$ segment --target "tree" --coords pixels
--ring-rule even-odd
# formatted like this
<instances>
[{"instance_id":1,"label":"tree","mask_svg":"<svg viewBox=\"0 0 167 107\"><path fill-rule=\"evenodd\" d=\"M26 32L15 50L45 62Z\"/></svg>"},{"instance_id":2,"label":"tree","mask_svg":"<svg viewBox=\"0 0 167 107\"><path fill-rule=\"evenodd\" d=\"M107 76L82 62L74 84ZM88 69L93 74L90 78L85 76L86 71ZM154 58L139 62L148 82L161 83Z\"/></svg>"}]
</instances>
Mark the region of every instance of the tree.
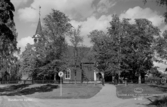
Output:
<instances>
[{"instance_id":1,"label":"tree","mask_svg":"<svg viewBox=\"0 0 167 107\"><path fill-rule=\"evenodd\" d=\"M65 40L65 37L68 35L71 28L70 19L63 13L57 10L52 10L52 12L45 17L44 20L44 24L42 34L41 32L40 36L34 45L27 45L27 47L25 51L23 52L22 56L22 60L21 69L26 72L29 72L34 79L43 79L46 77L50 77L54 75L55 76L54 79L56 79L57 72L66 68L66 64L67 60L66 61L67 44Z\"/></svg>"},{"instance_id":2,"label":"tree","mask_svg":"<svg viewBox=\"0 0 167 107\"><path fill-rule=\"evenodd\" d=\"M121 53L123 52L122 49L124 45L122 44L126 41L123 41L123 37L124 38L123 36L126 36L128 35L124 33L125 24L121 23L121 22L118 16L117 15L113 15L113 19L110 23L111 27L108 28L108 32L110 40L111 40L110 45L111 43L112 47L110 51L112 53L111 57L112 56L108 64L110 64L110 68L112 65L114 69L113 68L114 72L115 72L119 73L119 77L120 75L121 70L122 72L121 66L121 62L123 62L122 59L124 55L124 54ZM124 21L124 23L128 21L124 20L123 23Z\"/></svg>"},{"instance_id":3,"label":"tree","mask_svg":"<svg viewBox=\"0 0 167 107\"><path fill-rule=\"evenodd\" d=\"M98 64L97 68L101 71L105 72L107 70L108 66L107 67L108 56L108 52L107 52L109 47L106 47L107 42L108 44L109 39L108 39L106 34L102 31L95 30L93 31L87 36L91 38L91 42L95 45L93 45L93 49L95 52L95 59L97 66Z\"/></svg>"},{"instance_id":4,"label":"tree","mask_svg":"<svg viewBox=\"0 0 167 107\"><path fill-rule=\"evenodd\" d=\"M35 71L36 67L37 57L35 55L35 51L33 49L33 45L27 44L27 45L24 52L22 53L20 61L20 70L19 68L20 72L21 72L29 74L30 77L32 77Z\"/></svg>"},{"instance_id":5,"label":"tree","mask_svg":"<svg viewBox=\"0 0 167 107\"><path fill-rule=\"evenodd\" d=\"M66 67L65 52L66 54L67 48L67 44L65 40L65 37L69 34L69 30L70 32L72 25L68 22L70 22L70 19L63 13L57 10L52 10L52 13L51 13L44 18L44 22L45 24L44 28L45 32L45 37L47 41L47 45L46 46L47 50L46 53L46 58L48 63L55 72L59 72L61 70L65 69Z\"/></svg>"},{"instance_id":6,"label":"tree","mask_svg":"<svg viewBox=\"0 0 167 107\"><path fill-rule=\"evenodd\" d=\"M159 60L165 59L166 61L167 57L167 30L165 30L162 35L163 36L159 36L156 40L155 48L156 52L156 55L158 58L162 58Z\"/></svg>"},{"instance_id":7,"label":"tree","mask_svg":"<svg viewBox=\"0 0 167 107\"><path fill-rule=\"evenodd\" d=\"M157 68L159 67L154 67L150 70L151 72L149 73L153 74L154 77L161 77L162 75L163 74L159 71L158 70Z\"/></svg>"},{"instance_id":8,"label":"tree","mask_svg":"<svg viewBox=\"0 0 167 107\"><path fill-rule=\"evenodd\" d=\"M78 48L81 42L82 43L83 42L83 38L80 36L80 32L81 26L77 26L79 27L76 29L75 28L71 30L70 35L70 40L72 44L73 48L74 46L73 50L74 48L73 53L74 59L75 73L75 81L76 79L76 74L77 70L76 72L77 68L77 64L78 66L81 62L81 60L79 60L79 48Z\"/></svg>"},{"instance_id":9,"label":"tree","mask_svg":"<svg viewBox=\"0 0 167 107\"><path fill-rule=\"evenodd\" d=\"M10 1L11 0L1 0L0 3L0 13L1 11L0 18L0 56L1 66L1 70L6 71L8 71L8 69L11 64L11 63L15 58L14 53L18 51L17 44L17 35L15 27L15 25L13 17L14 17L13 13L15 10L14 6L13 5Z\"/></svg>"},{"instance_id":10,"label":"tree","mask_svg":"<svg viewBox=\"0 0 167 107\"><path fill-rule=\"evenodd\" d=\"M147 70L151 69L153 65L154 49L153 44L154 46L154 36L160 35L159 34L159 30L158 28L153 26L151 22L145 19L136 19L136 23L132 25L131 29L132 30L128 33L133 32L132 35L128 36L130 37L129 41L130 39L129 43L131 43L130 46L129 46L132 51L130 54L126 54L130 57L129 59L128 62L131 62L130 65L134 73L135 70L139 78L139 83L141 83L141 77L143 73L144 75L142 76L144 76ZM132 61L130 58L134 59Z\"/></svg>"},{"instance_id":11,"label":"tree","mask_svg":"<svg viewBox=\"0 0 167 107\"><path fill-rule=\"evenodd\" d=\"M147 70L151 69L153 65L154 47L154 36L159 35L159 30L158 28L153 26L151 22L145 19L136 19L134 24L130 24L128 19L124 19L121 21L117 15L114 15L110 24L111 25L108 29L108 33L106 34L102 32L100 33L96 31L97 33L94 32L93 35L91 32L91 40L92 40L94 44L94 48L96 52L96 57L95 57L98 62L99 67L105 71L105 72L108 71L112 73L114 72L119 73L125 71L123 72L128 72L132 75L131 80L133 80L135 76L138 76L140 81L141 80L141 76L143 76ZM141 81L138 82L141 83Z\"/></svg>"},{"instance_id":12,"label":"tree","mask_svg":"<svg viewBox=\"0 0 167 107\"><path fill-rule=\"evenodd\" d=\"M22 75L21 72L19 72L21 62L20 64L20 62L17 57L16 59L15 57L15 59L10 67L10 79L11 81L20 80Z\"/></svg>"},{"instance_id":13,"label":"tree","mask_svg":"<svg viewBox=\"0 0 167 107\"><path fill-rule=\"evenodd\" d=\"M34 45L36 50L35 51L37 58L38 63L37 70L39 73L36 74L39 76L43 75L44 76L48 76L54 74L56 77L56 73L60 71L60 70L64 70L66 65L65 55L67 48L67 44L65 40L65 38L70 30L72 26L71 25L69 22L70 20L65 14L57 10L52 10L52 12L44 18L44 23L45 25L43 26L44 30L43 35L39 40L39 42Z\"/></svg>"},{"instance_id":14,"label":"tree","mask_svg":"<svg viewBox=\"0 0 167 107\"><path fill-rule=\"evenodd\" d=\"M98 31L96 30L90 33L89 37L91 37L91 40L94 44L94 51L96 52L95 57L96 60L98 65L98 69L105 72L114 74L119 72L121 70L120 67L120 63L122 58L120 57L123 57L123 54L121 54L120 47L123 46L122 43L122 41L120 41L123 35L122 34L122 24L120 20L117 15L114 15L113 18L114 19L110 22L111 26L112 27L108 28L108 33L104 33L103 31Z\"/></svg>"}]
</instances>

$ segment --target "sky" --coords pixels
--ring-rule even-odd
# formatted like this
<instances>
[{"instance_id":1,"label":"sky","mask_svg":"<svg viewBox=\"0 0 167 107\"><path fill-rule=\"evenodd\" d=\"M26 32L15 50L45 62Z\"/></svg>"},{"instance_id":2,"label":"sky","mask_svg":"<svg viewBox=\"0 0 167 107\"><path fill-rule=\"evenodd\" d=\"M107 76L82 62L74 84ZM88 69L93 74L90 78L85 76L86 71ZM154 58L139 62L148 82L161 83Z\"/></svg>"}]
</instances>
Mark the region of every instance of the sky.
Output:
<instances>
[{"instance_id":1,"label":"sky","mask_svg":"<svg viewBox=\"0 0 167 107\"><path fill-rule=\"evenodd\" d=\"M37 23L39 19L39 6L41 6L41 19L42 19L47 15L54 9L58 10L64 13L69 17L71 21L70 22L76 29L78 25L82 25L81 31L81 35L84 39L83 45L88 46L92 46L90 40L87 35L92 31L95 30L101 30L106 31L108 26L110 26L109 23L112 19L112 15L114 14L118 14L120 18L129 18L133 19L140 18L145 18L151 21L152 21L153 25L159 27L159 28L162 32L167 29L167 25L164 24L163 12L164 14L166 7L162 7L158 6L154 1L156 0L148 0L148 3L146 4L143 3L143 0L11 0L15 7L14 18L15 23L18 34L18 47L21 47L21 52L25 50L25 45L26 47L27 43L33 44L33 40L32 37L35 33L37 27ZM163 64L155 63L155 65L160 66L160 70L163 71L167 66ZM70 43L68 39L67 38L68 43ZM40 21L43 22L43 20Z\"/></svg>"}]
</instances>

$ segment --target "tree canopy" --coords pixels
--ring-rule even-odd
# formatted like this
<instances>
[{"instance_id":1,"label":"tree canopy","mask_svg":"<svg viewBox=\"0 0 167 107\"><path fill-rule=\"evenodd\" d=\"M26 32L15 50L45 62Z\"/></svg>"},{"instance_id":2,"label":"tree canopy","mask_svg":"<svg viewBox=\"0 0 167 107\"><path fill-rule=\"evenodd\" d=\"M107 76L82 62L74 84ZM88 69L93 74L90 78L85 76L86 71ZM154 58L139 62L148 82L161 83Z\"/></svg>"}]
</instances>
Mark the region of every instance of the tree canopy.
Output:
<instances>
[{"instance_id":1,"label":"tree canopy","mask_svg":"<svg viewBox=\"0 0 167 107\"><path fill-rule=\"evenodd\" d=\"M160 31L157 27L153 26L152 22L146 19L135 19L134 22L131 22L130 19L120 19L118 15L113 15L112 20L109 27L107 28L107 32L96 30L92 31L88 36L93 44L92 51L88 52L89 49L83 47L79 47L79 44L84 40L80 35L80 26L75 30L70 23L70 19L63 13L57 10L52 10L52 12L45 17L43 21L44 21L43 32L41 36L38 41L33 45L28 44L26 50L22 53L22 60L21 69L25 72L30 72L38 77L43 76L47 76L51 74L54 74L58 72L67 68L71 63L77 65L78 65L85 56L89 61L95 61L96 65L99 70L104 72L113 74L123 72L128 72L129 78L134 78L132 77L138 76L145 75L147 71L153 68L153 62L155 58L155 55L159 55L161 58L165 57L167 51L165 50L167 42L167 31L163 32L163 36L158 36L160 35ZM70 39L72 46L68 46L65 38L70 35Z\"/></svg>"},{"instance_id":2,"label":"tree canopy","mask_svg":"<svg viewBox=\"0 0 167 107\"><path fill-rule=\"evenodd\" d=\"M74 47L73 50L73 60L75 60L71 62L75 62L71 64L74 64L76 67L78 63L79 64L81 61L81 59L79 53L79 46L81 46L82 41L83 43L83 39L80 35L80 32L81 26L77 26L79 27L77 29L73 28L75 29L71 29L70 34L69 38L70 36L70 41L73 47Z\"/></svg>"},{"instance_id":3,"label":"tree canopy","mask_svg":"<svg viewBox=\"0 0 167 107\"><path fill-rule=\"evenodd\" d=\"M57 10L51 10L53 11L44 18L44 23L42 35L41 34L39 39L38 37L38 42L37 42L33 45L27 45L27 47L25 51L23 53L23 63L22 68L25 73L27 70L36 77L47 76L51 74L53 74L60 71L64 69L66 65L66 60L67 44L65 40L65 38L69 32L72 26L71 25L69 22L70 21L68 17L63 13Z\"/></svg>"},{"instance_id":4,"label":"tree canopy","mask_svg":"<svg viewBox=\"0 0 167 107\"><path fill-rule=\"evenodd\" d=\"M155 38L159 35L159 30L157 27L153 26L151 22L145 19L137 19L136 18L135 23L131 23L130 24L129 19L126 19L120 20L118 16L113 14L112 21L110 22L110 26L107 33L105 33L102 31L98 31L96 30L91 32L89 36L94 45L94 49L96 53L95 57L98 64L98 68L104 71L105 72L112 73L121 71L130 72L134 75L140 75L153 67L153 63Z\"/></svg>"},{"instance_id":5,"label":"tree canopy","mask_svg":"<svg viewBox=\"0 0 167 107\"><path fill-rule=\"evenodd\" d=\"M16 60L16 56L15 58L14 53L18 52L20 50L17 47L17 36L14 20L14 16L13 11L14 13L15 9L13 5L10 0L1 0L0 3L0 58L1 66L0 64L1 71L5 71L9 72L11 71L9 70L12 65L14 65L14 63L12 63Z\"/></svg>"}]
</instances>

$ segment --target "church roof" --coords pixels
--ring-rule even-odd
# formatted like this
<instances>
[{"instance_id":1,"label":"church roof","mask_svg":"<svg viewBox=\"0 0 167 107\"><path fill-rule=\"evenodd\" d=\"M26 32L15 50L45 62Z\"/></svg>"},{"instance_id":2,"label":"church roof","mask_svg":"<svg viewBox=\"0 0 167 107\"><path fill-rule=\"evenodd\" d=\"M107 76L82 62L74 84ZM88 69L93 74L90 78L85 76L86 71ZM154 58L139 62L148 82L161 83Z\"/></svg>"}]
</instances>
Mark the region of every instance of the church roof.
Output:
<instances>
[{"instance_id":1,"label":"church roof","mask_svg":"<svg viewBox=\"0 0 167 107\"><path fill-rule=\"evenodd\" d=\"M36 31L35 36L34 34L33 38L37 35L43 36L41 35L43 35L42 30L41 22L40 19L39 19Z\"/></svg>"}]
</instances>

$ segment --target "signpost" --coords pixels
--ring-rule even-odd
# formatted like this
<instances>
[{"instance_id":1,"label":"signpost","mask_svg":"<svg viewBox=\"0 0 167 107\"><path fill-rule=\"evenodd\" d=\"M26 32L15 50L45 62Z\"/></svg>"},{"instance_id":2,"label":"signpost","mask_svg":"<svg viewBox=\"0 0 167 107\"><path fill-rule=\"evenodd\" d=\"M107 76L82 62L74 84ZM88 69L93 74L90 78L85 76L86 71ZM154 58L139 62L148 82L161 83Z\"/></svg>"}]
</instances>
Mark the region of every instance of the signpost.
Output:
<instances>
[{"instance_id":1,"label":"signpost","mask_svg":"<svg viewBox=\"0 0 167 107\"><path fill-rule=\"evenodd\" d=\"M166 78L165 77L161 79L161 83L165 84L166 82Z\"/></svg>"},{"instance_id":2,"label":"signpost","mask_svg":"<svg viewBox=\"0 0 167 107\"><path fill-rule=\"evenodd\" d=\"M58 74L60 78L60 96L62 96L62 79L64 74L61 70Z\"/></svg>"}]
</instances>

